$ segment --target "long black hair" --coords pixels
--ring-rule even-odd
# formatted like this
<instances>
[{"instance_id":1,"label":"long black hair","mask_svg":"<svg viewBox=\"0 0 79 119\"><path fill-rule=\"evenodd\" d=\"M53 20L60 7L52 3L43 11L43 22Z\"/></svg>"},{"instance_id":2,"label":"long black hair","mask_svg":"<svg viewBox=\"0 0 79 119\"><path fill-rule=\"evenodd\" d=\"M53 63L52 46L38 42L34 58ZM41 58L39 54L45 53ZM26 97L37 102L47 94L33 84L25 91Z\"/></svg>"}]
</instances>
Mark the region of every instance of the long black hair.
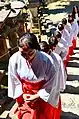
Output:
<instances>
[{"instance_id":1,"label":"long black hair","mask_svg":"<svg viewBox=\"0 0 79 119\"><path fill-rule=\"evenodd\" d=\"M74 20L75 18L75 12L76 14L75 9L76 7L78 15L79 18L79 13L78 6L73 6L73 10L72 13Z\"/></svg>"}]
</instances>

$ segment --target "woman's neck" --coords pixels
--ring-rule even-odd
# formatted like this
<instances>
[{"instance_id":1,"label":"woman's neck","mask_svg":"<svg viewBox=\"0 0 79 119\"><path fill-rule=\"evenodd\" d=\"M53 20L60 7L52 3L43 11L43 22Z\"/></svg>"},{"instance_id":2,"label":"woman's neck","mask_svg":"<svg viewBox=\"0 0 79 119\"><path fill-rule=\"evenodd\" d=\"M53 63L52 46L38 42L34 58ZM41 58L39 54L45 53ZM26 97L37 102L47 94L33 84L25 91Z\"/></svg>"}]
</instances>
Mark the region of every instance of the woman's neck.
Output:
<instances>
[{"instance_id":1,"label":"woman's neck","mask_svg":"<svg viewBox=\"0 0 79 119\"><path fill-rule=\"evenodd\" d=\"M32 62L36 55L37 51L38 50L33 50L31 53L31 57L30 55L28 60L31 65L32 63Z\"/></svg>"}]
</instances>

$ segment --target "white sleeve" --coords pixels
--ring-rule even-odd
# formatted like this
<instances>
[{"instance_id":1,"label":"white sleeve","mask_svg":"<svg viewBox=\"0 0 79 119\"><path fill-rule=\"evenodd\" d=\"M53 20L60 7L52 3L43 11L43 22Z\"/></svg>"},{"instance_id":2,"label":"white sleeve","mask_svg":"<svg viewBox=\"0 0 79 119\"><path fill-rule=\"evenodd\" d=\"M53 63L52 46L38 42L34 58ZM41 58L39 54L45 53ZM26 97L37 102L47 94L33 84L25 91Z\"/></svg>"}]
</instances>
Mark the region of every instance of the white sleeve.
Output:
<instances>
[{"instance_id":1,"label":"white sleeve","mask_svg":"<svg viewBox=\"0 0 79 119\"><path fill-rule=\"evenodd\" d=\"M22 87L22 85L18 78L17 79L15 65L16 65L15 62L13 62L12 58L10 61L9 59L8 72L8 96L15 99L16 98L23 94Z\"/></svg>"},{"instance_id":2,"label":"white sleeve","mask_svg":"<svg viewBox=\"0 0 79 119\"><path fill-rule=\"evenodd\" d=\"M60 85L60 91L63 92L64 91L66 87L66 83L67 77L64 65L62 59L61 59L59 72Z\"/></svg>"},{"instance_id":3,"label":"white sleeve","mask_svg":"<svg viewBox=\"0 0 79 119\"><path fill-rule=\"evenodd\" d=\"M74 26L75 27L74 32L74 39L77 39L78 29L78 24L76 22Z\"/></svg>"},{"instance_id":4,"label":"white sleeve","mask_svg":"<svg viewBox=\"0 0 79 119\"><path fill-rule=\"evenodd\" d=\"M42 89L38 91L38 94L40 97L41 98L46 102L47 102L50 95L51 94L47 93L45 89Z\"/></svg>"},{"instance_id":5,"label":"white sleeve","mask_svg":"<svg viewBox=\"0 0 79 119\"><path fill-rule=\"evenodd\" d=\"M38 94L40 97L41 98L45 101L54 106L55 107L58 105L59 93L60 92L59 87L60 83L57 78L57 75L55 74L57 74L55 65L54 64L52 57L50 55L50 60L47 61L46 65L46 69L45 73L46 75L45 79L46 83L43 85L42 90L41 88L38 92ZM51 59L51 63L50 61Z\"/></svg>"}]
</instances>

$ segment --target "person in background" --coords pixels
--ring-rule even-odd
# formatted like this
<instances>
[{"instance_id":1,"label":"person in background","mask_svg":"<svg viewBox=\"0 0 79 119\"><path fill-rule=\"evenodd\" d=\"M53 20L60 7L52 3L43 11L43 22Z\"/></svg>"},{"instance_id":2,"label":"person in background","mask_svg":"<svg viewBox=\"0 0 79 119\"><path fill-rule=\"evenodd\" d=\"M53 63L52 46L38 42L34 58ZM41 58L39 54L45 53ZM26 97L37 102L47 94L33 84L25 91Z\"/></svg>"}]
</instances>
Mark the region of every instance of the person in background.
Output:
<instances>
[{"instance_id":1,"label":"person in background","mask_svg":"<svg viewBox=\"0 0 79 119\"><path fill-rule=\"evenodd\" d=\"M55 99L59 98L61 102L60 92L64 91L66 84L66 77L67 79L65 69L63 63L63 62L60 56L52 51L50 48L50 46L46 41L42 41L38 44L40 44L41 51L42 51L50 55L54 61L54 62L56 69L56 78L57 76L56 81L57 89L56 90L57 94L57 98ZM60 119L59 118L61 114L61 106L60 104L58 108L55 108L56 112L54 114L56 119ZM51 49L52 47L54 50L55 46L55 42L56 44L55 39L52 43ZM54 45L54 49L53 47Z\"/></svg>"},{"instance_id":2,"label":"person in background","mask_svg":"<svg viewBox=\"0 0 79 119\"><path fill-rule=\"evenodd\" d=\"M59 44L58 39L62 38L59 36L61 36L60 32L56 31L54 34L54 37L50 37L49 42L48 40L50 48L54 54L55 53L58 54L61 58L64 64L65 72L66 70L66 74L67 76L67 71L66 67L67 63L66 58L67 52L67 48L66 50L64 46L62 47L61 48L62 44ZM60 40L59 39L59 41L60 41Z\"/></svg>"},{"instance_id":3,"label":"person in background","mask_svg":"<svg viewBox=\"0 0 79 119\"><path fill-rule=\"evenodd\" d=\"M57 38L58 42L59 44L59 42L64 45L65 48L68 49L68 45L67 41L63 38L61 33L59 32L61 31L56 30L53 34L53 36Z\"/></svg>"},{"instance_id":4,"label":"person in background","mask_svg":"<svg viewBox=\"0 0 79 119\"><path fill-rule=\"evenodd\" d=\"M61 83L64 82L65 82L67 77L64 76L66 76L65 69L63 62L63 61L60 56L56 53L54 51L57 45L57 42L54 40L57 40L53 38L56 38L52 36L51 38L52 40L52 44L49 45L46 41L42 41L38 44L40 44L41 51L42 51L50 55L54 61L56 69L57 77L58 75L58 80L60 80L60 91L63 91L65 88L65 83ZM50 44L50 40L49 38L49 42ZM63 88L61 86L62 84ZM61 73L61 77L60 75ZM56 44L56 45L55 46L55 44ZM63 86L63 84L64 84L64 85Z\"/></svg>"},{"instance_id":5,"label":"person in background","mask_svg":"<svg viewBox=\"0 0 79 119\"><path fill-rule=\"evenodd\" d=\"M73 45L73 49L76 48L76 43L78 32L78 26L77 21L76 23L73 17L72 13L68 15L68 22L71 24L73 37L72 43Z\"/></svg>"},{"instance_id":6,"label":"person in background","mask_svg":"<svg viewBox=\"0 0 79 119\"><path fill-rule=\"evenodd\" d=\"M75 21L77 22L78 26L78 37L79 35L79 11L78 6L73 6L73 9L72 14Z\"/></svg>"},{"instance_id":7,"label":"person in background","mask_svg":"<svg viewBox=\"0 0 79 119\"><path fill-rule=\"evenodd\" d=\"M62 37L67 41L68 45L67 58L66 56L67 63L70 59L70 57L68 51L69 53L70 40L70 36L69 32L65 29L63 24L61 23L59 23L58 26L58 28L62 36L60 37Z\"/></svg>"},{"instance_id":8,"label":"person in background","mask_svg":"<svg viewBox=\"0 0 79 119\"><path fill-rule=\"evenodd\" d=\"M70 35L68 31L66 29L62 23L59 23L58 25L58 29L60 32L62 36L60 37L62 37L67 41L68 45L69 48Z\"/></svg>"},{"instance_id":9,"label":"person in background","mask_svg":"<svg viewBox=\"0 0 79 119\"><path fill-rule=\"evenodd\" d=\"M55 37L53 40L53 38L53 37L50 38L49 43L50 44L52 44L52 43L54 39L56 40L54 41L57 42L57 48L56 46L55 47L54 51L52 52L58 53L56 54L60 55L60 56L64 62L65 58L66 60L66 56L68 51L68 44L66 40L64 39L59 31L55 31L53 35ZM54 48L54 46L53 44L53 48ZM56 43L55 43L55 45L56 45Z\"/></svg>"},{"instance_id":10,"label":"person in background","mask_svg":"<svg viewBox=\"0 0 79 119\"><path fill-rule=\"evenodd\" d=\"M77 22L79 25L79 13L78 6L73 6L73 10L72 13L73 17Z\"/></svg>"},{"instance_id":11,"label":"person in background","mask_svg":"<svg viewBox=\"0 0 79 119\"><path fill-rule=\"evenodd\" d=\"M18 45L19 43L19 51L15 53L11 56L9 60L8 73L8 96L14 99L16 99L17 104L17 108L14 112L14 114L16 114L18 118L19 119L56 119L60 119L60 116L58 116L61 109L60 109L56 111L56 108L59 108L61 104L61 102L57 95L59 91L58 92L59 87L56 86L58 85L56 73L56 68L54 64L54 62L51 56L50 57L47 53L40 51L40 48L35 35L31 33L25 33L19 40ZM56 114L56 118L55 116Z\"/></svg>"},{"instance_id":12,"label":"person in background","mask_svg":"<svg viewBox=\"0 0 79 119\"><path fill-rule=\"evenodd\" d=\"M56 47L55 52L60 55L64 63L65 68L66 68L68 61L67 59L68 55L68 44L66 40L62 37L60 32L59 31L55 31L54 33L54 37L56 37L58 41L58 47ZM61 47L62 46L64 47ZM67 70L66 69L66 71L67 71Z\"/></svg>"},{"instance_id":13,"label":"person in background","mask_svg":"<svg viewBox=\"0 0 79 119\"><path fill-rule=\"evenodd\" d=\"M69 55L72 55L73 53L73 49L72 44L73 36L72 32L73 34L71 24L67 22L67 19L65 18L62 19L62 24L63 24L65 29L69 32L70 36L69 43Z\"/></svg>"}]
</instances>

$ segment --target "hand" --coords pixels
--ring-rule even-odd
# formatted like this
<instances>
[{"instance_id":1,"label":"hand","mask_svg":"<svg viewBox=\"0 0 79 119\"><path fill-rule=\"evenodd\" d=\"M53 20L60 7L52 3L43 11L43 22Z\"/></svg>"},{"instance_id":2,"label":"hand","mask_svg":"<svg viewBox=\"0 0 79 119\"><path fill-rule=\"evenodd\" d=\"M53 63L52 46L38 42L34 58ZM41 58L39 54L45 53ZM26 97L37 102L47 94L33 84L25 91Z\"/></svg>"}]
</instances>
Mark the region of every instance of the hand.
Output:
<instances>
[{"instance_id":1,"label":"hand","mask_svg":"<svg viewBox=\"0 0 79 119\"><path fill-rule=\"evenodd\" d=\"M37 94L31 95L33 94L23 94L24 101L29 101L39 98L39 95Z\"/></svg>"}]
</instances>

